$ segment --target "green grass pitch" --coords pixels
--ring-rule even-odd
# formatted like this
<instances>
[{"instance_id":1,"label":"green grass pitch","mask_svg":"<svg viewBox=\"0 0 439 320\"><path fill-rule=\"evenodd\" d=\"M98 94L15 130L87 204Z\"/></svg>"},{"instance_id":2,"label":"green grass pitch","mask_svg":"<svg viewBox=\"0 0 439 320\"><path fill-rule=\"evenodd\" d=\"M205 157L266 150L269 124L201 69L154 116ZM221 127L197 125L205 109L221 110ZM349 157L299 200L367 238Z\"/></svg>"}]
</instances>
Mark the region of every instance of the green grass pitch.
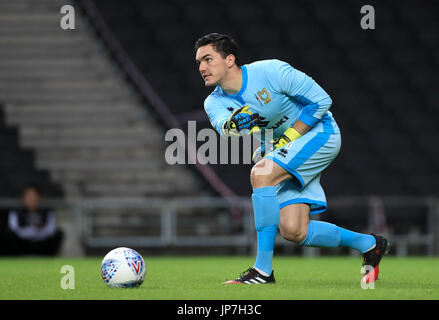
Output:
<instances>
[{"instance_id":1,"label":"green grass pitch","mask_svg":"<svg viewBox=\"0 0 439 320\"><path fill-rule=\"evenodd\" d=\"M282 300L305 299L439 299L439 258L405 258L385 257L381 264L380 278L375 285L375 289L365 290L361 288L360 279L361 258L343 257L325 258L275 257L274 266L277 283L273 285L242 285L232 286L222 285L221 282L235 277L253 263L254 257L218 257L146 257L147 273L145 282L137 289L109 289L100 278L100 258L69 259L63 258L0 258L0 299L136 299L195 300L199 299L228 300L278 299ZM75 271L75 290L65 290L60 287L62 275L60 271L63 265L72 265Z\"/></svg>"}]
</instances>

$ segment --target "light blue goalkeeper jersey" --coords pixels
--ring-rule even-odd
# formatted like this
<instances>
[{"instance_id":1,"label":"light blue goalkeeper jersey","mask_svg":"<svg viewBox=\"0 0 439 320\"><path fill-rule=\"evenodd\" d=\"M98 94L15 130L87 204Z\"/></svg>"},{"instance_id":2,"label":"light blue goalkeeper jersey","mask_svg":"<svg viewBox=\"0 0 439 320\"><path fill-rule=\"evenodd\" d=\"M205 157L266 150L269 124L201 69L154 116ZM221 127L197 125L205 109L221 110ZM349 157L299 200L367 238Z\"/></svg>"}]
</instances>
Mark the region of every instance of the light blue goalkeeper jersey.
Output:
<instances>
[{"instance_id":1,"label":"light blue goalkeeper jersey","mask_svg":"<svg viewBox=\"0 0 439 320\"><path fill-rule=\"evenodd\" d=\"M221 126L229 119L233 111L243 106L248 105L253 113L259 113L262 120L260 126L262 130L272 129L274 138L280 136L288 127L293 125L298 119L311 127L313 132L340 133L339 129L329 109L332 103L331 98L313 79L285 62L276 59L272 60L264 60L241 66L243 82L242 87L238 93L231 95L224 92L219 85L205 100L204 107L212 125L222 136Z\"/></svg>"}]
</instances>

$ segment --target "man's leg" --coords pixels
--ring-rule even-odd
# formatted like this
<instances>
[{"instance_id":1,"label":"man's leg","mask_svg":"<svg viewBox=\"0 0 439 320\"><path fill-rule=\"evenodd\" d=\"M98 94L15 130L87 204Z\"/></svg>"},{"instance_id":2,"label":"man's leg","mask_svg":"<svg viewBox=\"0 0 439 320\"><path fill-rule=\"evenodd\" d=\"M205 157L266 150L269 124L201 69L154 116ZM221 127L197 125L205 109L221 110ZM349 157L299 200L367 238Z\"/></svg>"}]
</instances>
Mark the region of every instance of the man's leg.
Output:
<instances>
[{"instance_id":1,"label":"man's leg","mask_svg":"<svg viewBox=\"0 0 439 320\"><path fill-rule=\"evenodd\" d=\"M286 147L284 153L276 152L272 153L271 159L293 175L301 183L296 187L288 181L285 182L286 187L279 191L278 197L281 209L279 229L284 238L306 246L335 248L341 246L355 249L363 253L364 259L364 264L372 266L375 272L367 278L374 281L378 273L378 265L382 257L388 249L387 241L384 237L357 233L326 222L309 220L310 213L323 212L327 208L325 195L320 183L320 175L330 164L338 154L341 144L341 138L339 134L329 134L321 132L313 132L305 135Z\"/></svg>"},{"instance_id":2,"label":"man's leg","mask_svg":"<svg viewBox=\"0 0 439 320\"><path fill-rule=\"evenodd\" d=\"M280 211L277 193L275 186L285 180L292 178L289 173L278 165L270 160L264 159L256 164L251 171L251 181L253 188L252 200L253 204L255 224L257 232L257 255L254 267L259 271L268 276L272 274L272 262L274 246L279 222Z\"/></svg>"},{"instance_id":3,"label":"man's leg","mask_svg":"<svg viewBox=\"0 0 439 320\"><path fill-rule=\"evenodd\" d=\"M360 251L364 256L363 264L372 268L366 269L362 281L368 283L377 280L379 272L379 265L382 258L387 252L389 248L389 244L386 238L378 235L370 235L358 233L348 230L326 222L309 220L309 215L310 209L309 204L293 204L282 208L280 217L279 228L281 235L286 239L302 245L316 247L327 247L332 248L339 247L348 247Z\"/></svg>"},{"instance_id":4,"label":"man's leg","mask_svg":"<svg viewBox=\"0 0 439 320\"><path fill-rule=\"evenodd\" d=\"M282 208L281 212L279 228L281 235L286 239L300 244L305 246L334 248L339 247L346 247L358 250L363 254L374 247L376 243L374 236L355 232L342 228L330 223L319 221L309 220L309 216L310 208L308 204L293 204Z\"/></svg>"},{"instance_id":5,"label":"man's leg","mask_svg":"<svg viewBox=\"0 0 439 320\"><path fill-rule=\"evenodd\" d=\"M227 282L225 283L259 283L274 282L274 278L272 275L272 262L274 246L279 222L280 209L276 190L275 186L285 180L292 178L288 172L272 161L267 159L263 159L254 166L251 172L251 180L253 188L252 200L253 204L255 224L257 232L257 255L254 267L248 270L241 278Z\"/></svg>"}]
</instances>

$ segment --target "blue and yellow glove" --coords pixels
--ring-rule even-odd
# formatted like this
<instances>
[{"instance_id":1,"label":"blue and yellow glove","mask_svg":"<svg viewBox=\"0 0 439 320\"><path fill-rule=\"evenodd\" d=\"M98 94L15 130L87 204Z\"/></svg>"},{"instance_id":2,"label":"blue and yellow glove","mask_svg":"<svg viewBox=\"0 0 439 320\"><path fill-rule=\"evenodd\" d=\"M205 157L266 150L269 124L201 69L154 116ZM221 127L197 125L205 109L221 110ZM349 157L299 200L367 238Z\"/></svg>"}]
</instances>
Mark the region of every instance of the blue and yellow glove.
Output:
<instances>
[{"instance_id":1,"label":"blue and yellow glove","mask_svg":"<svg viewBox=\"0 0 439 320\"><path fill-rule=\"evenodd\" d=\"M282 135L275 139L270 141L267 145L263 142L259 148L255 150L252 159L255 163L258 162L267 155L274 151L283 147L289 143L301 137L302 136L298 131L291 127L285 131Z\"/></svg>"},{"instance_id":2,"label":"blue and yellow glove","mask_svg":"<svg viewBox=\"0 0 439 320\"><path fill-rule=\"evenodd\" d=\"M261 130L257 125L260 120L258 112L253 114L250 110L248 106L244 106L234 111L229 120L225 122L222 128L223 132L226 136L237 136L241 135L252 134Z\"/></svg>"}]
</instances>

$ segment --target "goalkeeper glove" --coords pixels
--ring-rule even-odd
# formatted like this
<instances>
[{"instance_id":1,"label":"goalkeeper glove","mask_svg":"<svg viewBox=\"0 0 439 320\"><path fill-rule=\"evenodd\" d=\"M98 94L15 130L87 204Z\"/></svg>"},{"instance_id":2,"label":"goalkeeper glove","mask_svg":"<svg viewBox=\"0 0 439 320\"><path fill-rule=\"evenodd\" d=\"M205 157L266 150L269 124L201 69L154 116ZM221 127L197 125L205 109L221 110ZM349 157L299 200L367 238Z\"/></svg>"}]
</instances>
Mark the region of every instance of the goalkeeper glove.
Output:
<instances>
[{"instance_id":1,"label":"goalkeeper glove","mask_svg":"<svg viewBox=\"0 0 439 320\"><path fill-rule=\"evenodd\" d=\"M257 125L260 119L258 113L253 113L249 110L249 106L244 106L234 111L229 120L225 122L222 129L224 134L228 136L235 136L242 135L241 130L246 134L252 134L256 132L260 131L260 129Z\"/></svg>"},{"instance_id":2,"label":"goalkeeper glove","mask_svg":"<svg viewBox=\"0 0 439 320\"><path fill-rule=\"evenodd\" d=\"M259 161L264 157L270 153L278 149L283 147L289 143L301 137L302 136L298 131L291 127L290 126L283 134L277 138L273 140L271 140L269 144L262 143L261 147L258 148L254 153L252 159L255 163Z\"/></svg>"}]
</instances>

